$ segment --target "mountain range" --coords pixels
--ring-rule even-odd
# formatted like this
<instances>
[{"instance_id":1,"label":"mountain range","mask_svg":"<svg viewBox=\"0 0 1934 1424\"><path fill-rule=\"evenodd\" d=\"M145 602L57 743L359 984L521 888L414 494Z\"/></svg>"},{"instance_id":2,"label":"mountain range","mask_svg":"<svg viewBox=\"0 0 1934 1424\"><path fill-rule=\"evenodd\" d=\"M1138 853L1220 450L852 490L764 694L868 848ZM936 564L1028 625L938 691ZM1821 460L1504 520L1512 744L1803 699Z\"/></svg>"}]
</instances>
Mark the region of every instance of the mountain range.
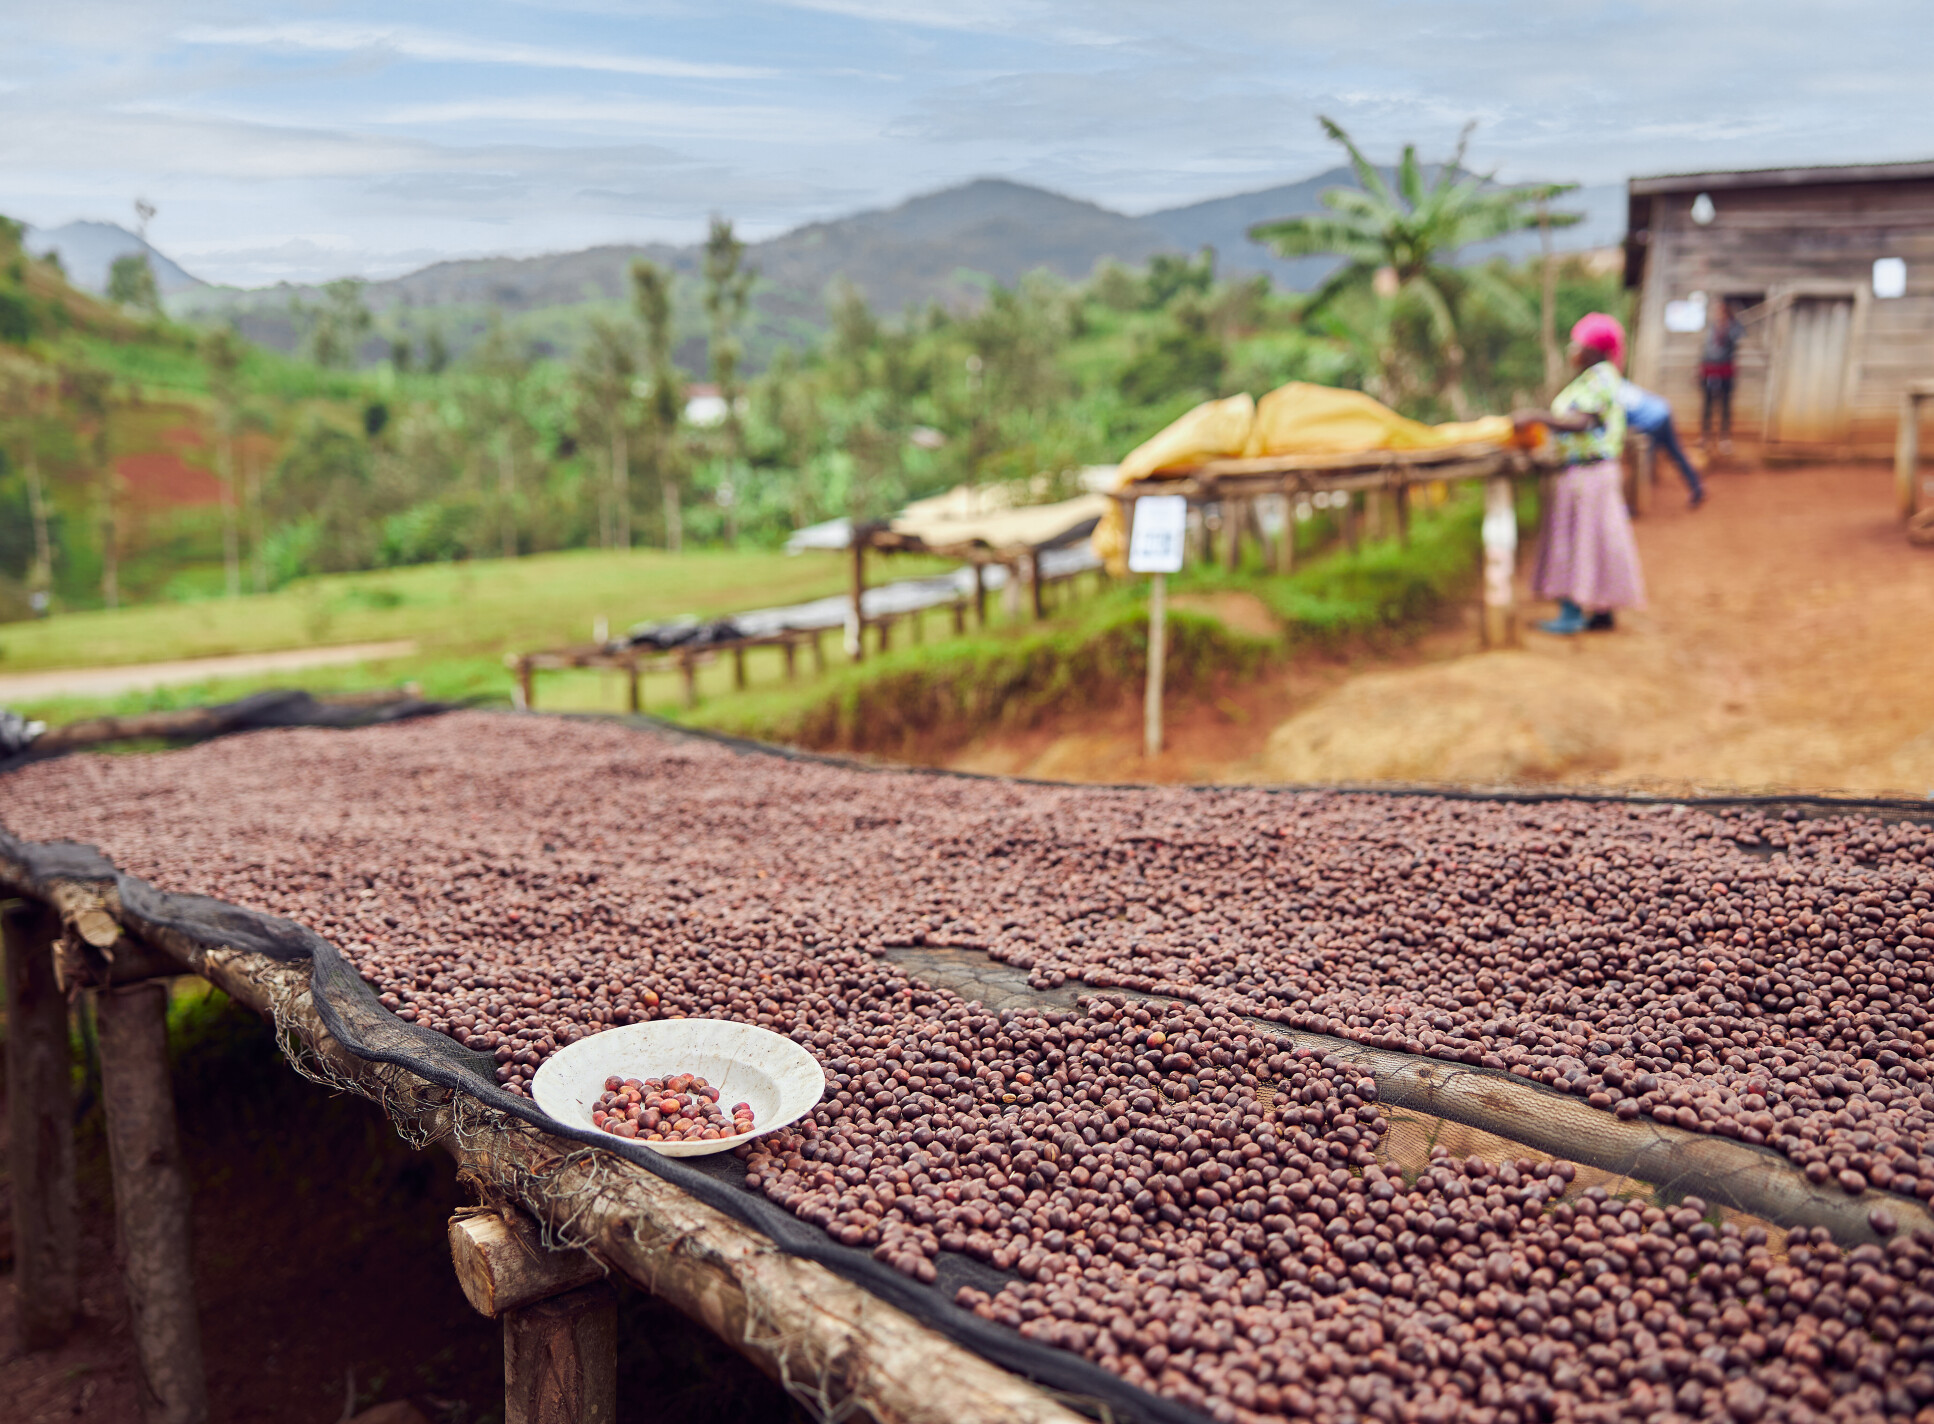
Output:
<instances>
[{"instance_id":1,"label":"mountain range","mask_svg":"<svg viewBox=\"0 0 1934 1424\"><path fill-rule=\"evenodd\" d=\"M748 246L748 261L759 272L749 353L757 364L762 348L805 340L824 325L828 290L841 278L854 284L877 311L893 312L934 302L957 308L976 303L991 283L1009 284L1042 268L1068 279L1083 279L1104 259L1137 266L1155 254L1215 248L1221 276L1263 273L1282 288L1307 291L1334 266L1333 258L1283 260L1246 236L1256 222L1315 211L1325 189L1355 185L1350 169L1338 167L1289 184L1134 216L1026 184L988 177L909 199L896 206L809 224ZM694 331L700 248L646 243L602 246L558 254L445 261L364 287L364 301L392 333L436 329L458 354L499 314L545 349L570 346L586 311L626 300L628 264L642 255L679 273L681 324ZM180 316L234 320L249 338L290 350L300 337L290 299L314 300L318 289L287 285L245 291L204 285L156 252L156 274L170 309ZM29 237L34 251L57 250L77 283L101 291L111 257L146 246L139 237L106 223L72 223ZM1554 234L1561 251L1611 246L1624 232L1624 189L1614 185L1580 190L1565 201L1585 221ZM1537 234L1520 234L1466 255L1523 257L1538 250ZM367 353L374 360L386 347L373 340ZM697 353L681 348L681 362Z\"/></svg>"}]
</instances>

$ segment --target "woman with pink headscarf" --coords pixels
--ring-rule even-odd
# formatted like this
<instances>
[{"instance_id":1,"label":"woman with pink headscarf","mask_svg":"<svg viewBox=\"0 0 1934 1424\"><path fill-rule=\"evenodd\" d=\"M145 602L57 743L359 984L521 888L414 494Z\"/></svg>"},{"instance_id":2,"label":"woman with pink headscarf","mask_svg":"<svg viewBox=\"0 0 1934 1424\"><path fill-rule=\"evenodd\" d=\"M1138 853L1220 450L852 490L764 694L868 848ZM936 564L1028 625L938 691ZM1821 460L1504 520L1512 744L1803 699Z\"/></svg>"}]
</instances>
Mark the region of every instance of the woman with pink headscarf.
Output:
<instances>
[{"instance_id":1,"label":"woman with pink headscarf","mask_svg":"<svg viewBox=\"0 0 1934 1424\"><path fill-rule=\"evenodd\" d=\"M1644 606L1643 584L1636 547L1623 497L1620 461L1627 420L1621 397L1625 334L1620 322L1606 314L1594 313L1582 318L1571 330L1570 357L1577 374L1545 411L1519 411L1513 416L1520 428L1537 423L1549 427L1566 467L1554 482L1534 579L1535 593L1559 601L1559 616L1538 626L1561 636L1612 629L1615 609Z\"/></svg>"}]
</instances>

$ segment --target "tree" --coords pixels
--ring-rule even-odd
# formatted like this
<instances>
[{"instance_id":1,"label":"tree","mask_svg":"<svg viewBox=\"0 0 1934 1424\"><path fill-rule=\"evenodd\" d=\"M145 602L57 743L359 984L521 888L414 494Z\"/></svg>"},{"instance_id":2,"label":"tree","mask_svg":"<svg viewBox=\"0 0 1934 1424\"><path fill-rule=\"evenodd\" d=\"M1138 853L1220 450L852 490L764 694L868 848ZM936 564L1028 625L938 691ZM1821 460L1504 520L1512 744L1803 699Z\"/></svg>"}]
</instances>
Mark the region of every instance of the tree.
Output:
<instances>
[{"instance_id":1,"label":"tree","mask_svg":"<svg viewBox=\"0 0 1934 1424\"><path fill-rule=\"evenodd\" d=\"M96 513L100 531L102 559L101 591L104 605L111 610L119 605L118 565L122 530L120 503L120 477L110 463L111 376L95 367L69 367L63 374L64 393L77 413L79 431L85 435L87 453L94 472Z\"/></svg>"},{"instance_id":2,"label":"tree","mask_svg":"<svg viewBox=\"0 0 1934 1424\"><path fill-rule=\"evenodd\" d=\"M634 259L630 269L634 308L644 331L649 393L645 410L649 458L660 485L665 523L666 548L673 552L681 552L683 528L681 486L678 467L677 428L683 404L682 380L673 359L674 333L670 272L646 259Z\"/></svg>"},{"instance_id":3,"label":"tree","mask_svg":"<svg viewBox=\"0 0 1934 1424\"><path fill-rule=\"evenodd\" d=\"M355 278L343 278L324 284L322 303L313 306L294 299L290 305L298 318L309 323L308 344L311 358L316 365L327 368L348 367L354 364L363 338L372 327L372 316L363 300L363 281Z\"/></svg>"},{"instance_id":4,"label":"tree","mask_svg":"<svg viewBox=\"0 0 1934 1424\"><path fill-rule=\"evenodd\" d=\"M588 337L573 374L580 418L587 423L593 435L602 439L606 453L606 481L599 502L599 541L603 548L629 548L631 535L629 447L631 408L637 363L632 332L625 325L597 316L590 321Z\"/></svg>"},{"instance_id":5,"label":"tree","mask_svg":"<svg viewBox=\"0 0 1934 1424\"><path fill-rule=\"evenodd\" d=\"M239 394L239 374L242 352L239 338L231 327L216 327L207 333L201 344L216 415L218 476L222 487L223 544L226 591L229 598L239 597L242 590L236 491L235 439Z\"/></svg>"},{"instance_id":6,"label":"tree","mask_svg":"<svg viewBox=\"0 0 1934 1424\"><path fill-rule=\"evenodd\" d=\"M265 498L278 524L278 573L284 578L307 572L339 572L369 567L381 524L372 506L373 462L369 443L358 433L314 416L298 430L270 477Z\"/></svg>"},{"instance_id":7,"label":"tree","mask_svg":"<svg viewBox=\"0 0 1934 1424\"><path fill-rule=\"evenodd\" d=\"M48 506L38 463L38 435L47 415L52 386L38 366L0 367L5 379L0 415L5 415L15 456L25 480L34 551L26 582L30 596L49 597L52 588L53 554Z\"/></svg>"},{"instance_id":8,"label":"tree","mask_svg":"<svg viewBox=\"0 0 1934 1424\"><path fill-rule=\"evenodd\" d=\"M114 259L111 265L107 293L110 300L120 305L151 313L158 313L160 308L158 289L148 256L144 252L126 254Z\"/></svg>"},{"instance_id":9,"label":"tree","mask_svg":"<svg viewBox=\"0 0 1934 1424\"><path fill-rule=\"evenodd\" d=\"M711 371L724 405L723 433L728 479L721 482L720 503L724 506L727 544L736 541L735 490L729 480L740 471L744 453L744 436L740 408L741 388L738 371L742 354L738 333L744 319L755 272L744 266L745 244L735 236L730 220L714 216L703 253L704 303L708 318L708 352Z\"/></svg>"},{"instance_id":10,"label":"tree","mask_svg":"<svg viewBox=\"0 0 1934 1424\"><path fill-rule=\"evenodd\" d=\"M495 504L500 550L504 558L515 558L519 550L518 514L520 499L518 472L520 458L533 442L526 398L532 363L528 350L511 339L495 315L485 339L472 358L472 382L465 403L473 429L484 434L484 441L494 460L497 475Z\"/></svg>"},{"instance_id":11,"label":"tree","mask_svg":"<svg viewBox=\"0 0 1934 1424\"><path fill-rule=\"evenodd\" d=\"M1473 175L1462 167L1472 127L1466 127L1451 158L1439 167L1428 187L1414 145L1405 145L1392 186L1339 125L1326 117L1320 120L1326 134L1346 149L1361 187L1332 189L1323 195L1324 212L1258 224L1249 233L1284 257L1335 255L1345 260L1312 297L1306 312L1318 315L1345 293L1371 293L1417 309L1442 354L1440 391L1460 419L1469 414L1464 379L1465 354L1459 338L1458 299L1468 288L1500 285L1482 269L1456 270L1449 264L1457 253L1471 245L1538 225L1540 205L1575 188L1570 183L1500 187L1487 175ZM1583 219L1579 213L1546 213L1549 224L1566 227ZM1523 304L1518 293L1492 292L1496 301Z\"/></svg>"}]
</instances>

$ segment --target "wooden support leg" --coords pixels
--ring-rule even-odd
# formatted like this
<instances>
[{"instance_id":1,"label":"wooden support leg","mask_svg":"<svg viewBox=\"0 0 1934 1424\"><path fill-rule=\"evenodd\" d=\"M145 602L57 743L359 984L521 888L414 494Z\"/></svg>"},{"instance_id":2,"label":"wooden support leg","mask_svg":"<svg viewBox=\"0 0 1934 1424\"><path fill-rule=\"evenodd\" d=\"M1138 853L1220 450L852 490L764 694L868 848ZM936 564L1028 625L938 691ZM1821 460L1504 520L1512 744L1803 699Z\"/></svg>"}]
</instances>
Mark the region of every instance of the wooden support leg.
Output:
<instances>
[{"instance_id":1,"label":"wooden support leg","mask_svg":"<svg viewBox=\"0 0 1934 1424\"><path fill-rule=\"evenodd\" d=\"M642 712L641 674L637 660L635 658L628 663L628 706L630 713L635 715Z\"/></svg>"},{"instance_id":2,"label":"wooden support leg","mask_svg":"<svg viewBox=\"0 0 1934 1424\"><path fill-rule=\"evenodd\" d=\"M504 1424L616 1424L616 1298L610 1287L601 1284L584 1287L505 1314L503 1321L505 1389Z\"/></svg>"},{"instance_id":3,"label":"wooden support leg","mask_svg":"<svg viewBox=\"0 0 1934 1424\"><path fill-rule=\"evenodd\" d=\"M32 1352L60 1345L72 1328L78 1311L77 1229L68 1011L54 972L53 947L61 928L53 909L33 901L15 901L0 907L6 962L6 1056L17 1323L21 1348Z\"/></svg>"},{"instance_id":4,"label":"wooden support leg","mask_svg":"<svg viewBox=\"0 0 1934 1424\"><path fill-rule=\"evenodd\" d=\"M1410 486L1407 482L1398 484L1395 488L1394 493L1398 539L1401 547L1408 548L1410 544L1410 525L1411 513Z\"/></svg>"},{"instance_id":5,"label":"wooden support leg","mask_svg":"<svg viewBox=\"0 0 1934 1424\"><path fill-rule=\"evenodd\" d=\"M1495 477L1487 481L1485 514L1482 522L1484 599L1483 631L1485 646L1495 648L1513 646L1517 641L1515 606L1515 571L1517 544L1517 528L1513 485L1508 477Z\"/></svg>"},{"instance_id":6,"label":"wooden support leg","mask_svg":"<svg viewBox=\"0 0 1934 1424\"><path fill-rule=\"evenodd\" d=\"M696 673L696 663L689 651L681 654L680 667L684 684L684 699L686 708L696 707L698 700Z\"/></svg>"},{"instance_id":7,"label":"wooden support leg","mask_svg":"<svg viewBox=\"0 0 1934 1424\"><path fill-rule=\"evenodd\" d=\"M1149 599L1148 657L1146 673L1144 716L1144 755L1151 760L1162 752L1164 739L1163 716L1163 688L1165 673L1166 635L1166 574L1157 573L1152 576Z\"/></svg>"},{"instance_id":8,"label":"wooden support leg","mask_svg":"<svg viewBox=\"0 0 1934 1424\"><path fill-rule=\"evenodd\" d=\"M1918 471L1920 455L1920 398L1913 391L1903 394L1898 418L1895 463L1897 494L1901 518L1911 520L1917 511L1918 497Z\"/></svg>"},{"instance_id":9,"label":"wooden support leg","mask_svg":"<svg viewBox=\"0 0 1934 1424\"><path fill-rule=\"evenodd\" d=\"M797 676L796 659L797 643L793 637L789 636L782 645L785 675L787 682L795 681Z\"/></svg>"},{"instance_id":10,"label":"wooden support leg","mask_svg":"<svg viewBox=\"0 0 1934 1424\"><path fill-rule=\"evenodd\" d=\"M206 1424L209 1413L192 1273L189 1189L181 1158L167 1054L165 985L151 982L95 992L108 1143L116 1210L117 1232L139 1370L143 1415L149 1424Z\"/></svg>"},{"instance_id":11,"label":"wooden support leg","mask_svg":"<svg viewBox=\"0 0 1934 1424\"><path fill-rule=\"evenodd\" d=\"M734 676L735 689L743 692L747 686L746 653L744 645L734 645L733 650Z\"/></svg>"},{"instance_id":12,"label":"wooden support leg","mask_svg":"<svg viewBox=\"0 0 1934 1424\"><path fill-rule=\"evenodd\" d=\"M534 668L528 659L522 659L518 667L518 677L522 698L522 705L525 710L534 710Z\"/></svg>"},{"instance_id":13,"label":"wooden support leg","mask_svg":"<svg viewBox=\"0 0 1934 1424\"><path fill-rule=\"evenodd\" d=\"M823 644L823 629L817 629L812 632L811 639L811 647L815 673L822 676L826 671L826 659Z\"/></svg>"},{"instance_id":14,"label":"wooden support leg","mask_svg":"<svg viewBox=\"0 0 1934 1424\"><path fill-rule=\"evenodd\" d=\"M1043 584L1038 553L1030 553L1027 560L1029 581L1031 589L1033 618L1037 621L1045 620L1046 615Z\"/></svg>"},{"instance_id":15,"label":"wooden support leg","mask_svg":"<svg viewBox=\"0 0 1934 1424\"><path fill-rule=\"evenodd\" d=\"M1224 502L1223 511L1224 564L1231 573L1239 571L1241 563L1241 546L1247 501L1240 499L1229 499Z\"/></svg>"},{"instance_id":16,"label":"wooden support leg","mask_svg":"<svg viewBox=\"0 0 1934 1424\"><path fill-rule=\"evenodd\" d=\"M959 635L964 635L966 628L966 605L964 600L957 599L951 606L954 634Z\"/></svg>"},{"instance_id":17,"label":"wooden support leg","mask_svg":"<svg viewBox=\"0 0 1934 1424\"><path fill-rule=\"evenodd\" d=\"M1352 491L1345 495L1342 517L1343 533L1346 546L1351 555L1359 552L1362 541L1362 512L1360 508L1359 496Z\"/></svg>"},{"instance_id":18,"label":"wooden support leg","mask_svg":"<svg viewBox=\"0 0 1934 1424\"><path fill-rule=\"evenodd\" d=\"M882 616L878 621L878 650L883 654L889 650L891 630L893 620L889 617Z\"/></svg>"},{"instance_id":19,"label":"wooden support leg","mask_svg":"<svg viewBox=\"0 0 1934 1424\"><path fill-rule=\"evenodd\" d=\"M974 574L974 605L977 626L984 629L987 624L986 592L985 583L985 565L976 561L973 566Z\"/></svg>"}]
</instances>

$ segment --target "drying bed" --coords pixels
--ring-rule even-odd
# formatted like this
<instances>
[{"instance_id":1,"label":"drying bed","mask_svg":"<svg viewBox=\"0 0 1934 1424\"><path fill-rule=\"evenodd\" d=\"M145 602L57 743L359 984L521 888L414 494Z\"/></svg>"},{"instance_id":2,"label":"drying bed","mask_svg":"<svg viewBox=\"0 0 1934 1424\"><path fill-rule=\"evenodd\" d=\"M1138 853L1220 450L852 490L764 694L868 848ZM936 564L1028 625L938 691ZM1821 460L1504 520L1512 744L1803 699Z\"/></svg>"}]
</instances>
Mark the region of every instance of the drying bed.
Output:
<instances>
[{"instance_id":1,"label":"drying bed","mask_svg":"<svg viewBox=\"0 0 1934 1424\"><path fill-rule=\"evenodd\" d=\"M829 1067L829 1095L811 1121L745 1155L742 1187L1031 1339L1086 1358L1131 1386L1220 1418L1728 1414L1741 1418L1911 1414L1934 1399L1922 1353L1934 1321L1928 1242L1888 1231L1850 1256L1799 1230L1784 1261L1750 1228L1704 1220L1703 1203L1629 1204L1565 1194L1565 1164L1445 1160L1409 1180L1376 1160L1383 1122L1374 1081L1254 1019L1516 1072L1607 1110L1771 1143L1842 1191L1882 1184L1923 1194L1927 836L1920 825L1571 802L1521 804L1411 797L1056 788L846 769L580 723L467 715L361 734L266 734L158 757L43 764L9 778L8 826L27 839L80 838L155 884L291 916L335 944L397 1015L490 1055L512 1093L555 1045L633 1018L707 1012L789 1031ZM993 1014L904 972L884 952L909 944L987 953L1050 989L1068 978L1193 1002L1148 1006L1116 993L1068 1010ZM956 1260L988 1268L961 1285Z\"/></svg>"}]
</instances>

